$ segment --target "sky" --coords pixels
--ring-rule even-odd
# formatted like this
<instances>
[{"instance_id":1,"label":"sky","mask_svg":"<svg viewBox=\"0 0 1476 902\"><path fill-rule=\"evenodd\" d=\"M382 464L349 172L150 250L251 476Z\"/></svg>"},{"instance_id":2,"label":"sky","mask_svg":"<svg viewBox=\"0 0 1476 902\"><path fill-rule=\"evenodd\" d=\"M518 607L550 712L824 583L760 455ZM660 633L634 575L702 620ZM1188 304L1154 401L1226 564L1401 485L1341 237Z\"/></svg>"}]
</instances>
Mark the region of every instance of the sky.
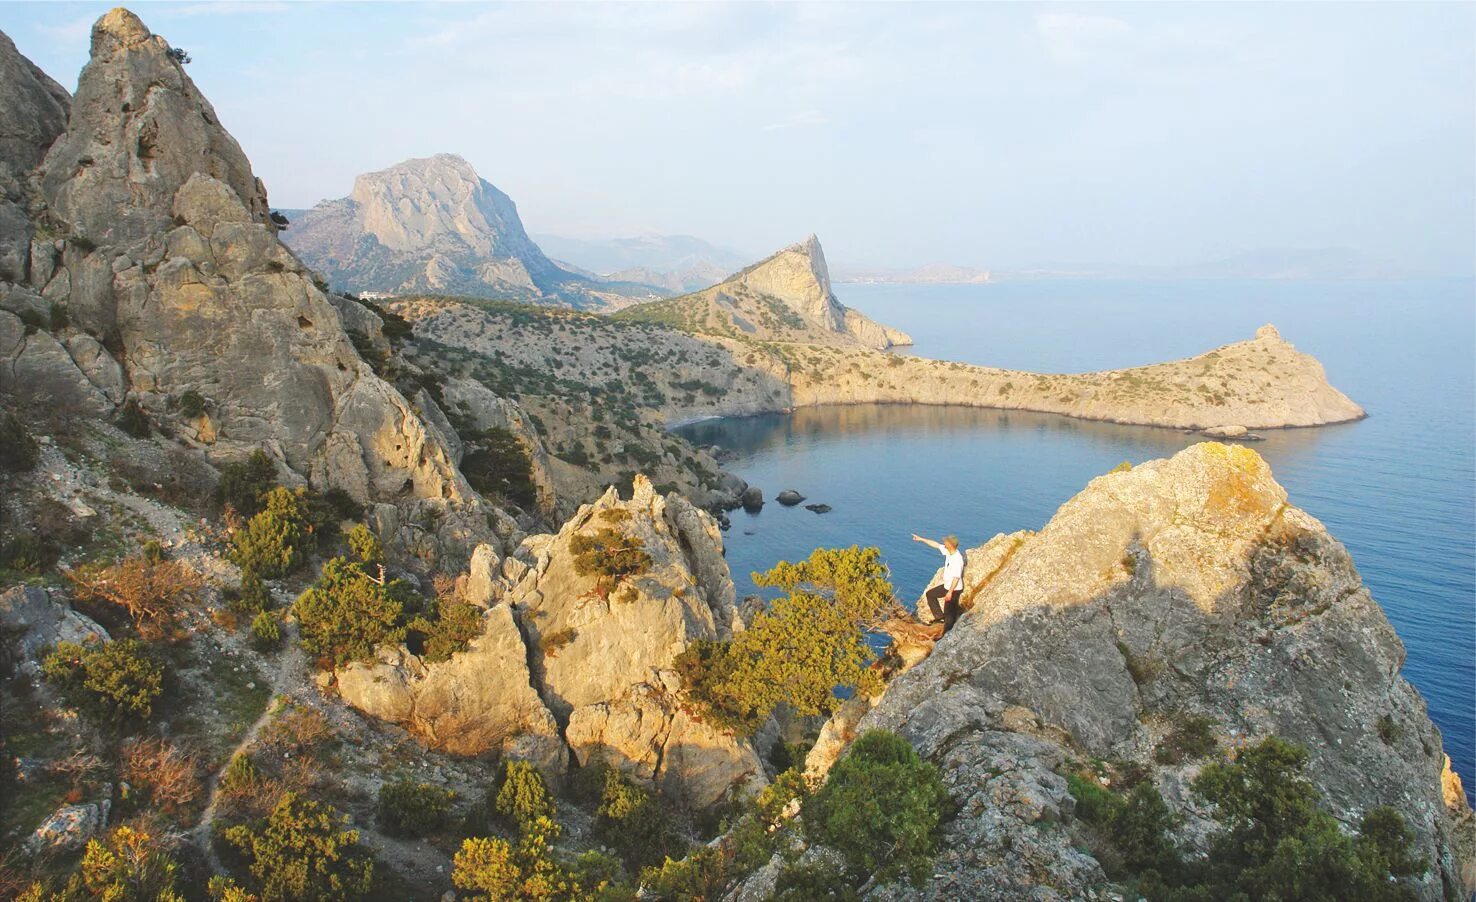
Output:
<instances>
[{"instance_id":1,"label":"sky","mask_svg":"<svg viewBox=\"0 0 1476 902\"><path fill-rule=\"evenodd\" d=\"M884 268L939 262L999 268L1055 264L1183 265L1263 249L1340 247L1412 273L1470 274L1476 260L1476 3L801 4L143 3L131 6L153 30L194 57L188 70L246 151L277 207L295 208L348 194L355 174L438 152L458 153L516 201L528 231L594 238L642 234L688 234L757 255L817 232L831 259ZM0 3L0 31L70 91L87 56L89 28L108 3Z\"/></svg>"}]
</instances>

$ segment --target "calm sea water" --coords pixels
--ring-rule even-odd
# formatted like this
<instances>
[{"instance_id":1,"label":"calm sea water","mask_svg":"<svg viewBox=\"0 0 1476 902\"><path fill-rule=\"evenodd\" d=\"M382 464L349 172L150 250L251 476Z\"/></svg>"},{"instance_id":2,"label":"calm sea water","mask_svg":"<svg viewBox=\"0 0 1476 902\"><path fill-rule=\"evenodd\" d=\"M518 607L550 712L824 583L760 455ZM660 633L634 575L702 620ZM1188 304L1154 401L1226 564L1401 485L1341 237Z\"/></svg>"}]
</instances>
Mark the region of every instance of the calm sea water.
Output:
<instances>
[{"instance_id":1,"label":"calm sea water","mask_svg":"<svg viewBox=\"0 0 1476 902\"><path fill-rule=\"evenodd\" d=\"M1273 322L1288 340L1322 360L1331 380L1371 414L1356 424L1270 432L1254 448L1266 457L1294 503L1321 519L1350 550L1364 579L1407 645L1406 675L1424 695L1458 771L1476 786L1476 476L1476 282L1462 281L1327 284L1238 282L1146 283L1061 281L967 286L840 285L841 299L878 320L911 332L918 355L1041 371L1081 371L1137 365L1194 354L1252 336L1258 325ZM747 574L827 545L876 545L882 549L903 598L915 598L939 564L937 553L908 539L913 531L934 537L953 531L970 547L1000 532L1039 527L1090 479L1120 463L1168 456L1196 440L1177 431L1086 422L1050 415L949 408L865 406L807 409L794 414L710 421L681 430L696 442L721 444L739 455L729 466L771 498L787 487L834 508L828 515L769 503L759 515L734 511L727 552L741 593L755 591Z\"/></svg>"}]
</instances>

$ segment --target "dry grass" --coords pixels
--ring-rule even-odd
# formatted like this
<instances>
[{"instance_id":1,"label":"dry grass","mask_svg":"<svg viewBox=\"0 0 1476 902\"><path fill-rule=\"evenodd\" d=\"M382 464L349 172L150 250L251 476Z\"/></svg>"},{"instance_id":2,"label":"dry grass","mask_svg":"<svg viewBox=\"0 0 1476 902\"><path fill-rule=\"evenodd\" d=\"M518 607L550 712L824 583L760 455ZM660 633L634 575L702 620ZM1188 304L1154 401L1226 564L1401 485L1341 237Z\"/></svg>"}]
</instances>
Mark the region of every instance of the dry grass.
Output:
<instances>
[{"instance_id":1,"label":"dry grass","mask_svg":"<svg viewBox=\"0 0 1476 902\"><path fill-rule=\"evenodd\" d=\"M203 789L198 758L160 739L135 739L127 742L120 749L122 779L132 787L147 791L150 804L164 813L175 814L185 809L200 797Z\"/></svg>"},{"instance_id":2,"label":"dry grass","mask_svg":"<svg viewBox=\"0 0 1476 902\"><path fill-rule=\"evenodd\" d=\"M176 561L155 559L140 553L109 566L86 566L72 570L68 575L78 599L85 602L104 602L121 607L126 611L142 638L150 641L170 636L182 607L198 602L204 583L199 573Z\"/></svg>"}]
</instances>

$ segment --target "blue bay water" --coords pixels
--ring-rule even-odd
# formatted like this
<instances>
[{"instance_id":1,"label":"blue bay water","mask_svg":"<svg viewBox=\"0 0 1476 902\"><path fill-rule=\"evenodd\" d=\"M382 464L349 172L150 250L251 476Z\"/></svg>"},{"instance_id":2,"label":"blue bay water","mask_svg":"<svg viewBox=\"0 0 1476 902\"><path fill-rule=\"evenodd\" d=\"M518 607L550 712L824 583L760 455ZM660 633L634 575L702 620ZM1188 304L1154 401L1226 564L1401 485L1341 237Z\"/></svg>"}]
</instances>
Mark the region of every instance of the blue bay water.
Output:
<instances>
[{"instance_id":1,"label":"blue bay water","mask_svg":"<svg viewBox=\"0 0 1476 902\"><path fill-rule=\"evenodd\" d=\"M1256 447L1296 504L1322 520L1349 549L1366 583L1398 631L1408 652L1404 673L1425 697L1457 770L1476 788L1476 377L1476 282L1458 281L1339 283L1050 281L948 286L839 285L842 301L913 335L917 355L1023 369L1064 372L1131 366L1187 356L1252 336L1258 326L1271 321L1286 339L1321 359L1332 382L1368 410L1368 420L1329 427L1270 431ZM940 562L937 553L910 541L909 534L957 533L966 547L980 544L998 532L1040 528L1063 502L1117 463L1169 456L1198 439L1174 430L1085 422L1044 414L914 406L808 408L792 414L704 422L680 430L695 442L720 444L738 455L728 466L771 498L787 487L834 508L826 515L769 503L759 515L735 511L726 546L740 594L755 591L747 574L827 544L880 546L903 599L916 598Z\"/></svg>"}]
</instances>

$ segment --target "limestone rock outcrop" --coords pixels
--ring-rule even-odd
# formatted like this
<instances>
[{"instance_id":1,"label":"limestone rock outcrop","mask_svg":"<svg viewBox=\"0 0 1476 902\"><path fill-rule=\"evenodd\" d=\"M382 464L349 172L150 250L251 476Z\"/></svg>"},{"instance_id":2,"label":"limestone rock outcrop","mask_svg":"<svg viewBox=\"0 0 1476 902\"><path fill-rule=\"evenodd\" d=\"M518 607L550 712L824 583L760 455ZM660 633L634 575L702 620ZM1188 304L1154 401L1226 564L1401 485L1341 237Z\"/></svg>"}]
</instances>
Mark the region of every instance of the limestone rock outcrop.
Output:
<instances>
[{"instance_id":1,"label":"limestone rock outcrop","mask_svg":"<svg viewBox=\"0 0 1476 902\"><path fill-rule=\"evenodd\" d=\"M524 642L510 608L501 604L486 610L483 634L449 660L431 665L402 647L381 649L376 662L352 664L336 672L338 693L346 702L367 714L406 727L428 745L458 755L474 756L490 752L533 762L550 777L564 773L569 757L554 719L531 684Z\"/></svg>"},{"instance_id":2,"label":"limestone rock outcrop","mask_svg":"<svg viewBox=\"0 0 1476 902\"><path fill-rule=\"evenodd\" d=\"M823 251L817 237L811 234L803 241L785 248L702 292L636 306L622 314L630 319L664 322L701 333L748 339L864 346L878 350L912 344L911 338L901 331L877 323L840 303L833 292Z\"/></svg>"},{"instance_id":3,"label":"limestone rock outcrop","mask_svg":"<svg viewBox=\"0 0 1476 902\"><path fill-rule=\"evenodd\" d=\"M434 747L465 756L491 752L533 760L549 774L561 773L571 754L580 766L600 758L694 807L704 808L763 784L766 771L752 744L709 727L682 709L676 697L681 684L672 669L674 658L694 640L728 638L743 627L716 522L676 493L659 496L645 477L637 476L632 499L623 502L614 489L581 510L556 534L528 537L504 560L488 545L477 547L462 592L472 603L487 606L484 634L468 649L441 663L428 663L403 647L381 649L375 662L350 665L336 672L337 690L344 700L363 712L406 727ZM650 568L601 597L593 576L579 574L571 546L575 536L608 528L636 538L650 558Z\"/></svg>"},{"instance_id":4,"label":"limestone rock outcrop","mask_svg":"<svg viewBox=\"0 0 1476 902\"><path fill-rule=\"evenodd\" d=\"M621 294L598 280L569 271L552 262L527 235L512 199L477 174L467 161L453 154L439 154L405 161L386 169L357 176L350 197L325 201L296 218L284 237L298 254L339 288L353 292L371 291L395 294L436 293L560 303L581 307L619 306Z\"/></svg>"},{"instance_id":5,"label":"limestone rock outcrop","mask_svg":"<svg viewBox=\"0 0 1476 902\"><path fill-rule=\"evenodd\" d=\"M965 571L969 609L928 658L895 678L872 710L850 710L806 764L823 773L849 737L870 728L894 729L940 767L962 813L947 828L928 898L1017 899L1046 884L1067 897L1085 897L1108 886L1101 867L1058 826L1074 808L1063 777L1068 761L1095 757L1145 766L1176 813L1189 812L1188 782L1199 765L1160 766L1152 754L1178 717L1208 716L1222 748L1276 735L1305 746L1312 756L1308 772L1335 817L1349 826L1374 805L1391 805L1405 817L1430 868L1419 888L1422 899L1470 893L1462 867L1476 847L1469 807L1462 796L1450 808L1441 787L1445 761L1440 738L1419 695L1399 674L1405 651L1341 545L1311 516L1292 506L1260 456L1243 447L1204 442L1164 459L1100 477L1064 506L1038 534L996 538Z\"/></svg>"},{"instance_id":6,"label":"limestone rock outcrop","mask_svg":"<svg viewBox=\"0 0 1476 902\"><path fill-rule=\"evenodd\" d=\"M153 418L168 419L183 392L198 391L210 407L207 421L179 424L181 434L220 461L263 447L320 488L343 488L360 502L443 507L440 530L453 558L489 536L486 507L460 476L448 447L453 439L372 371L349 340L341 310L315 283L315 278L278 239L264 188L242 151L161 37L152 34L137 16L119 7L100 18L92 30L92 57L82 72L63 132L57 133L58 112L68 112L65 94L0 41L0 72L6 77L5 112L28 115L26 125L0 135L8 172L40 160L28 213L34 226L65 237L29 240L23 276L4 284L0 329L0 388L101 413L132 399ZM373 313L353 308L349 315L362 331Z\"/></svg>"},{"instance_id":7,"label":"limestone rock outcrop","mask_svg":"<svg viewBox=\"0 0 1476 902\"><path fill-rule=\"evenodd\" d=\"M26 278L30 262L30 248L33 232L27 212L30 191L29 176L58 135L65 129L71 99L65 90L20 53L8 36L0 32L0 280L19 282Z\"/></svg>"},{"instance_id":8,"label":"limestone rock outcrop","mask_svg":"<svg viewBox=\"0 0 1476 902\"><path fill-rule=\"evenodd\" d=\"M18 665L25 673L39 674L39 662L42 654L60 642L82 643L111 641L108 633L95 621L75 611L68 605L52 598L47 590L28 586L16 586L0 594L0 628L13 638L13 648L18 654Z\"/></svg>"},{"instance_id":9,"label":"limestone rock outcrop","mask_svg":"<svg viewBox=\"0 0 1476 902\"><path fill-rule=\"evenodd\" d=\"M647 479L637 476L632 499L623 502L613 489L593 504L583 507L556 535L529 538L517 553L528 569L507 591L506 598L518 611L531 646L536 646L534 673L545 700L566 728L566 737L581 765L596 756L660 786L664 791L701 808L715 803L735 788L764 780L764 767L750 743L709 728L683 712L675 697L681 684L672 669L674 658L696 639L725 639L742 628L716 522L677 494L657 495ZM638 539L651 559L650 569L602 597L595 590L595 578L578 573L571 547L575 535L611 528Z\"/></svg>"}]
</instances>

